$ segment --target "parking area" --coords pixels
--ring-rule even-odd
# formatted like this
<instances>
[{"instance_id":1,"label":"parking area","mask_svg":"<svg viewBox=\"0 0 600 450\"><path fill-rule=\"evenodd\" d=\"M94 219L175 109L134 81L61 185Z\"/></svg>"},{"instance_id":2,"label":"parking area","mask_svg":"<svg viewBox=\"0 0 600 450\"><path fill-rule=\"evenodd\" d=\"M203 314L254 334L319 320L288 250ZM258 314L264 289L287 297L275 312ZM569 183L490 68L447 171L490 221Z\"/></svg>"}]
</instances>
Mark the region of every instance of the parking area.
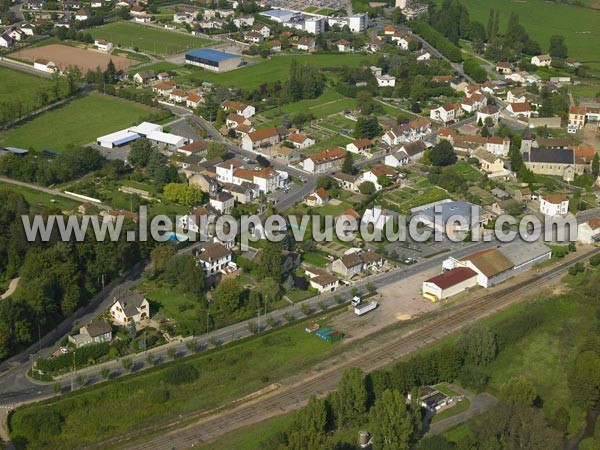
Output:
<instances>
[{"instance_id":1,"label":"parking area","mask_svg":"<svg viewBox=\"0 0 600 450\"><path fill-rule=\"evenodd\" d=\"M423 281L440 273L440 267L436 268L405 278L381 288L376 296L371 298L379 303L377 309L362 316L356 316L351 308L335 317L332 327L347 330L346 341L350 341L362 338L387 326L413 318L427 312L440 308L441 304L434 304L422 298L420 292Z\"/></svg>"}]
</instances>

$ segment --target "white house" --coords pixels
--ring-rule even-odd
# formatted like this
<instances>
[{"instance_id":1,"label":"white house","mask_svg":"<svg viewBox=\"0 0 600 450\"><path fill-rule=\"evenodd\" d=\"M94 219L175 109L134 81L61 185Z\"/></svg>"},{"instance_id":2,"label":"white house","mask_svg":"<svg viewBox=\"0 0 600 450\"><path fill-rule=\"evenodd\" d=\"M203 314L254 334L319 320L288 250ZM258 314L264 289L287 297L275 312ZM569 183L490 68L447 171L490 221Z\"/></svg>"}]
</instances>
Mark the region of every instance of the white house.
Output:
<instances>
[{"instance_id":1,"label":"white house","mask_svg":"<svg viewBox=\"0 0 600 450\"><path fill-rule=\"evenodd\" d=\"M148 300L140 294L136 292L132 292L124 297L118 299L116 298L110 309L110 315L112 320L119 325L128 325L132 323L137 323L150 318L150 310Z\"/></svg>"},{"instance_id":2,"label":"white house","mask_svg":"<svg viewBox=\"0 0 600 450\"><path fill-rule=\"evenodd\" d=\"M397 32L392 36L391 41L396 42L399 47L400 47L404 50L408 50L409 45L413 38L409 35L405 33L401 32Z\"/></svg>"},{"instance_id":3,"label":"white house","mask_svg":"<svg viewBox=\"0 0 600 450\"><path fill-rule=\"evenodd\" d=\"M460 116L462 111L461 106L457 103L447 103L437 108L432 108L430 111L430 119L439 122L446 124L457 120Z\"/></svg>"},{"instance_id":4,"label":"white house","mask_svg":"<svg viewBox=\"0 0 600 450\"><path fill-rule=\"evenodd\" d=\"M500 113L498 107L494 105L487 105L477 110L477 123L482 122L480 123L484 124L487 118L491 118L495 126L498 122Z\"/></svg>"},{"instance_id":5,"label":"white house","mask_svg":"<svg viewBox=\"0 0 600 450\"><path fill-rule=\"evenodd\" d=\"M213 243L207 245L201 249L201 252L197 255L197 259L201 266L206 276L210 277L220 273L228 267L232 261L232 251L220 243Z\"/></svg>"},{"instance_id":6,"label":"white house","mask_svg":"<svg viewBox=\"0 0 600 450\"><path fill-rule=\"evenodd\" d=\"M473 93L470 97L462 99L460 105L462 110L469 113L473 113L477 111L482 107L487 105L487 97L479 93Z\"/></svg>"},{"instance_id":7,"label":"white house","mask_svg":"<svg viewBox=\"0 0 600 450\"><path fill-rule=\"evenodd\" d=\"M506 99L508 103L525 103L527 100L525 93L525 91L522 87L518 87L508 91Z\"/></svg>"},{"instance_id":8,"label":"white house","mask_svg":"<svg viewBox=\"0 0 600 450\"><path fill-rule=\"evenodd\" d=\"M327 191L323 188L319 188L310 194L306 199L306 204L309 206L321 206L330 201L330 197Z\"/></svg>"},{"instance_id":9,"label":"white house","mask_svg":"<svg viewBox=\"0 0 600 450\"><path fill-rule=\"evenodd\" d=\"M77 11L75 15L75 20L80 21L84 21L89 19L90 17L89 13L84 9L81 9Z\"/></svg>"},{"instance_id":10,"label":"white house","mask_svg":"<svg viewBox=\"0 0 600 450\"><path fill-rule=\"evenodd\" d=\"M485 150L495 155L504 156L508 154L510 147L510 137L505 137L503 138L499 136L490 136L487 140Z\"/></svg>"},{"instance_id":11,"label":"white house","mask_svg":"<svg viewBox=\"0 0 600 450\"><path fill-rule=\"evenodd\" d=\"M37 58L34 62L34 69L39 70L45 72L52 73L56 71L57 69L55 63L46 59L41 58Z\"/></svg>"},{"instance_id":12,"label":"white house","mask_svg":"<svg viewBox=\"0 0 600 450\"><path fill-rule=\"evenodd\" d=\"M600 241L600 218L592 218L585 222L578 225L578 233L577 237L578 241L584 244L594 244Z\"/></svg>"},{"instance_id":13,"label":"white house","mask_svg":"<svg viewBox=\"0 0 600 450\"><path fill-rule=\"evenodd\" d=\"M424 141L420 140L413 142L404 144L400 149L387 155L384 160L384 164L387 166L396 168L417 160L421 158L427 147Z\"/></svg>"},{"instance_id":14,"label":"white house","mask_svg":"<svg viewBox=\"0 0 600 450\"><path fill-rule=\"evenodd\" d=\"M372 182L378 192L384 187L379 183L380 177L386 177L391 180L395 179L397 177L397 173L393 171L384 165L380 165L362 173L358 181L359 185L365 182Z\"/></svg>"},{"instance_id":15,"label":"white house","mask_svg":"<svg viewBox=\"0 0 600 450\"><path fill-rule=\"evenodd\" d=\"M99 51L105 52L107 53L111 52L113 48L113 44L112 43L102 39L95 39L95 45Z\"/></svg>"},{"instance_id":16,"label":"white house","mask_svg":"<svg viewBox=\"0 0 600 450\"><path fill-rule=\"evenodd\" d=\"M338 51L343 53L352 51L351 43L345 39L341 39L334 43L337 47Z\"/></svg>"},{"instance_id":17,"label":"white house","mask_svg":"<svg viewBox=\"0 0 600 450\"><path fill-rule=\"evenodd\" d=\"M223 191L216 194L210 197L209 202L212 207L217 211L223 214L229 214L233 208L235 201L233 196L229 193Z\"/></svg>"},{"instance_id":18,"label":"white house","mask_svg":"<svg viewBox=\"0 0 600 450\"><path fill-rule=\"evenodd\" d=\"M238 114L246 118L252 117L256 112L255 108L256 107L239 102L227 100L222 103L222 108L226 110L233 110Z\"/></svg>"},{"instance_id":19,"label":"white house","mask_svg":"<svg viewBox=\"0 0 600 450\"><path fill-rule=\"evenodd\" d=\"M303 161L303 169L308 172L313 174L331 172L339 170L341 167L346 154L342 149L335 147L310 156Z\"/></svg>"},{"instance_id":20,"label":"white house","mask_svg":"<svg viewBox=\"0 0 600 450\"><path fill-rule=\"evenodd\" d=\"M382 141L391 146L398 145L403 143L416 141L422 139L431 132L431 123L427 118L422 117L405 124L395 126L389 129L382 137Z\"/></svg>"},{"instance_id":21,"label":"white house","mask_svg":"<svg viewBox=\"0 0 600 450\"><path fill-rule=\"evenodd\" d=\"M427 61L431 59L431 54L428 52L422 49L415 53L417 62L418 61Z\"/></svg>"},{"instance_id":22,"label":"white house","mask_svg":"<svg viewBox=\"0 0 600 450\"><path fill-rule=\"evenodd\" d=\"M569 203L568 197L564 194L549 194L540 197L540 212L545 215L551 217L553 216L564 215L568 213Z\"/></svg>"},{"instance_id":23,"label":"white house","mask_svg":"<svg viewBox=\"0 0 600 450\"><path fill-rule=\"evenodd\" d=\"M9 33L3 33L1 34L0 35L0 47L3 47L8 48L13 46L14 44L14 39L11 38L8 34Z\"/></svg>"},{"instance_id":24,"label":"white house","mask_svg":"<svg viewBox=\"0 0 600 450\"><path fill-rule=\"evenodd\" d=\"M298 41L298 44L297 49L300 51L314 51L316 47L316 42L314 38L304 37Z\"/></svg>"},{"instance_id":25,"label":"white house","mask_svg":"<svg viewBox=\"0 0 600 450\"><path fill-rule=\"evenodd\" d=\"M544 55L539 55L531 57L531 64L540 67L550 67L552 63L552 59L550 55L546 54L542 54Z\"/></svg>"},{"instance_id":26,"label":"white house","mask_svg":"<svg viewBox=\"0 0 600 450\"><path fill-rule=\"evenodd\" d=\"M380 75L376 76L378 87L393 87L395 86L396 78L392 76L386 74L384 75Z\"/></svg>"},{"instance_id":27,"label":"white house","mask_svg":"<svg viewBox=\"0 0 600 450\"><path fill-rule=\"evenodd\" d=\"M191 24L194 22L194 18L195 18L193 14L186 12L178 12L173 15L173 22L176 23L184 23Z\"/></svg>"},{"instance_id":28,"label":"white house","mask_svg":"<svg viewBox=\"0 0 600 450\"><path fill-rule=\"evenodd\" d=\"M305 271L309 276L309 283L312 288L317 290L320 294L326 292L333 292L339 285L339 279L336 277L326 272L314 270L315 271Z\"/></svg>"},{"instance_id":29,"label":"white house","mask_svg":"<svg viewBox=\"0 0 600 450\"><path fill-rule=\"evenodd\" d=\"M301 149L309 147L315 144L315 140L302 133L293 133L288 137L288 141L290 141L296 149Z\"/></svg>"},{"instance_id":30,"label":"white house","mask_svg":"<svg viewBox=\"0 0 600 450\"><path fill-rule=\"evenodd\" d=\"M435 303L446 299L467 289L477 285L477 272L468 267L456 267L432 278L425 280L422 285L422 296Z\"/></svg>"},{"instance_id":31,"label":"white house","mask_svg":"<svg viewBox=\"0 0 600 450\"><path fill-rule=\"evenodd\" d=\"M516 117L521 117L530 118L532 112L529 103L510 103L506 109L509 114Z\"/></svg>"},{"instance_id":32,"label":"white house","mask_svg":"<svg viewBox=\"0 0 600 450\"><path fill-rule=\"evenodd\" d=\"M90 323L80 328L79 334L68 336L68 340L75 345L76 349L87 345L105 342L110 342L112 339L112 328L110 324L103 320L99 320Z\"/></svg>"},{"instance_id":33,"label":"white house","mask_svg":"<svg viewBox=\"0 0 600 450\"><path fill-rule=\"evenodd\" d=\"M357 154L370 155L370 151L374 145L373 141L366 139L359 139L347 144L346 149L349 152Z\"/></svg>"},{"instance_id":34,"label":"white house","mask_svg":"<svg viewBox=\"0 0 600 450\"><path fill-rule=\"evenodd\" d=\"M253 26L252 30L261 34L266 38L270 37L271 32L270 28L266 25L261 23L257 23Z\"/></svg>"}]
</instances>

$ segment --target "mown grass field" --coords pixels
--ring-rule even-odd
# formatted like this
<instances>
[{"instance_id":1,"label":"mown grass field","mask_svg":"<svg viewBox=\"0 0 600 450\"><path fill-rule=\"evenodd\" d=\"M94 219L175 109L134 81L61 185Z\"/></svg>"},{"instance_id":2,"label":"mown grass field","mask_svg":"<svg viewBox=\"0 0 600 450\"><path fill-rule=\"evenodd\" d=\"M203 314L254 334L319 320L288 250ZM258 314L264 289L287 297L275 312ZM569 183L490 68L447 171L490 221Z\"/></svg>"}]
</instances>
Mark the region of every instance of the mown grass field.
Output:
<instances>
[{"instance_id":1,"label":"mown grass field","mask_svg":"<svg viewBox=\"0 0 600 450\"><path fill-rule=\"evenodd\" d=\"M33 209L42 212L49 208L58 209L62 211L75 211L82 202L59 196L54 196L43 192L21 186L3 182L0 181L0 190L9 190L17 192L23 196Z\"/></svg>"},{"instance_id":2,"label":"mown grass field","mask_svg":"<svg viewBox=\"0 0 600 450\"><path fill-rule=\"evenodd\" d=\"M297 60L300 64L309 64L316 67L322 68L347 66L350 67L359 67L365 62L370 63L371 58L365 55L325 54L314 54L312 55L289 55L275 56L268 60L260 60L260 62L231 71L222 73L214 73L201 69L195 70L191 76L198 80L212 82L222 85L229 86L242 87L248 89L256 88L262 84L272 82L279 80L282 82L288 78L289 65L293 59Z\"/></svg>"},{"instance_id":3,"label":"mown grass field","mask_svg":"<svg viewBox=\"0 0 600 450\"><path fill-rule=\"evenodd\" d=\"M53 83L51 80L11 69L0 67L0 100L5 101L17 101L22 105L24 110L27 111L39 106L39 94L43 89L49 97L49 101L54 101L51 87Z\"/></svg>"},{"instance_id":4,"label":"mown grass field","mask_svg":"<svg viewBox=\"0 0 600 450\"><path fill-rule=\"evenodd\" d=\"M192 357L187 361L199 371L199 378L190 383L173 386L163 381L165 368L159 367L149 372L145 372L61 397L54 401L30 406L17 411L11 419L12 436L18 441L28 438L23 431L23 422L29 414L46 414L57 412L63 417L60 433L46 436L45 447L57 449L81 447L100 439L106 439L123 432L133 431L174 418L191 411L214 407L265 387L277 380L300 371L325 358L335 347L305 332L303 323L225 348L216 352ZM166 389L168 401L156 401L161 395Z\"/></svg>"},{"instance_id":5,"label":"mown grass field","mask_svg":"<svg viewBox=\"0 0 600 450\"><path fill-rule=\"evenodd\" d=\"M75 146L88 144L98 137L130 126L159 111L156 109L116 98L95 93L91 93L44 113L37 117L19 126L0 133L0 145L21 147L27 149L31 147L37 150L48 149L60 151L71 145Z\"/></svg>"},{"instance_id":6,"label":"mown grass field","mask_svg":"<svg viewBox=\"0 0 600 450\"><path fill-rule=\"evenodd\" d=\"M541 0L528 0L521 2L510 0L492 0L485 2L478 0L462 0L463 4L468 7L471 19L487 24L490 8L501 12L500 29L504 31L511 11L516 12L529 35L540 44L543 53L548 51L550 37L556 34L565 36L570 57L583 61L595 62L595 68L600 68L600 54L598 50L600 42L600 11ZM440 4L441 0L436 1Z\"/></svg>"},{"instance_id":7,"label":"mown grass field","mask_svg":"<svg viewBox=\"0 0 600 450\"><path fill-rule=\"evenodd\" d=\"M185 34L163 30L152 27L123 22L116 22L89 30L94 38L102 38L122 47L132 48L136 47L143 52L160 55L168 55L182 52L196 48L205 46L211 42L210 40L198 38L190 34Z\"/></svg>"}]
</instances>

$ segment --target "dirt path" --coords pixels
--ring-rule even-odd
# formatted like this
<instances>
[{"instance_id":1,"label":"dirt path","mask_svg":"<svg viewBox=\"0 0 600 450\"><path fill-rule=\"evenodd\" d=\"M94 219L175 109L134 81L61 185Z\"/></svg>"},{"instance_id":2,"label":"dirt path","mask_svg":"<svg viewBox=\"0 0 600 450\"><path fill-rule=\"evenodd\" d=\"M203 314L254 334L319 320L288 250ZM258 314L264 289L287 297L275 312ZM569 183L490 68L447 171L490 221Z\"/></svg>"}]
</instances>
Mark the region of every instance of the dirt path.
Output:
<instances>
[{"instance_id":1,"label":"dirt path","mask_svg":"<svg viewBox=\"0 0 600 450\"><path fill-rule=\"evenodd\" d=\"M14 292L18 286L19 285L20 277L16 277L11 280L9 284L8 289L1 296L0 294L0 299L3 299L7 298L14 293Z\"/></svg>"}]
</instances>

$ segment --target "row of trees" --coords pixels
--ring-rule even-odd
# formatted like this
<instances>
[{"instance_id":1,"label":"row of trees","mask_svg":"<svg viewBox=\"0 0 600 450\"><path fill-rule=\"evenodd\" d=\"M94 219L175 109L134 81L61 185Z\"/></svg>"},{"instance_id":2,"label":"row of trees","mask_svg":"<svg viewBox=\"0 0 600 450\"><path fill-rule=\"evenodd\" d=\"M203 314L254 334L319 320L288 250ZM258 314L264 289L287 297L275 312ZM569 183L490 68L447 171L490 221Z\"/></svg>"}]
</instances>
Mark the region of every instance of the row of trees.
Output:
<instances>
[{"instance_id":1,"label":"row of trees","mask_svg":"<svg viewBox=\"0 0 600 450\"><path fill-rule=\"evenodd\" d=\"M91 171L98 169L102 166L104 159L97 150L87 147L77 147L68 149L53 158L41 154L31 153L25 156L19 156L10 154L0 159L0 175L7 176L23 181L46 185L69 181Z\"/></svg>"}]
</instances>

